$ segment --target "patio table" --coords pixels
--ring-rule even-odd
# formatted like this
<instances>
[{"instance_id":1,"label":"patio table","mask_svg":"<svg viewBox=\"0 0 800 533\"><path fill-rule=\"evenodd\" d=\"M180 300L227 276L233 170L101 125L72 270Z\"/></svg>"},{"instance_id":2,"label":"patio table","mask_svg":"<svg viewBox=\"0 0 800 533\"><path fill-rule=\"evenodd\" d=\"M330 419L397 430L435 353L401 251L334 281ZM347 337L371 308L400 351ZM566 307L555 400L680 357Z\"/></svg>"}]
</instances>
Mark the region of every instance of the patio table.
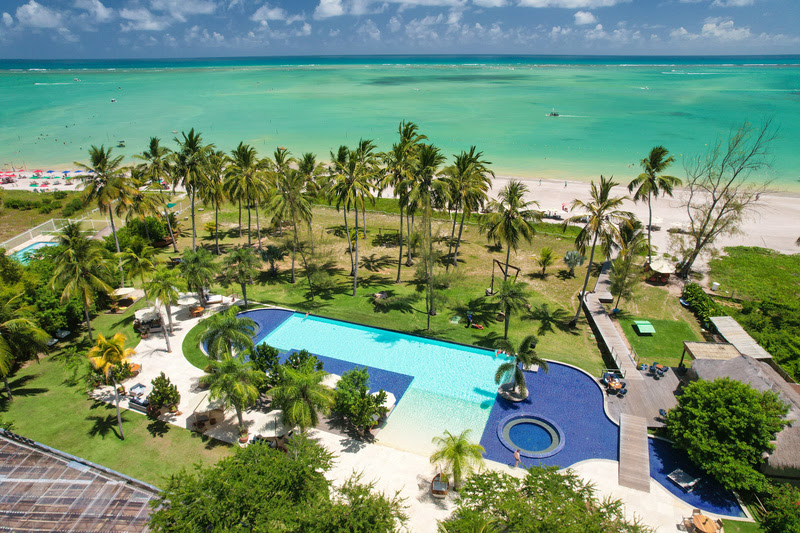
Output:
<instances>
[{"instance_id":1,"label":"patio table","mask_svg":"<svg viewBox=\"0 0 800 533\"><path fill-rule=\"evenodd\" d=\"M715 533L719 530L714 520L707 516L702 514L697 514L693 516L693 523L697 531L705 533Z\"/></svg>"}]
</instances>

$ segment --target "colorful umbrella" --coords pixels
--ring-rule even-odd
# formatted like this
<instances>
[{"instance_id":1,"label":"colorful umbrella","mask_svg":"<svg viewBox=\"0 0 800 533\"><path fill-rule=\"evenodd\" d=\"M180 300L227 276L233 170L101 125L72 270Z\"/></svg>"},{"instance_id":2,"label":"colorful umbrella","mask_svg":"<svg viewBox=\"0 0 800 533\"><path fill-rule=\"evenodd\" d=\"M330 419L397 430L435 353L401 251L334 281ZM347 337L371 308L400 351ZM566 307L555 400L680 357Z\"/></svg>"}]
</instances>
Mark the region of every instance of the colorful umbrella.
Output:
<instances>
[{"instance_id":1,"label":"colorful umbrella","mask_svg":"<svg viewBox=\"0 0 800 533\"><path fill-rule=\"evenodd\" d=\"M66 175L70 173L72 171L66 170L62 172L64 173L62 174Z\"/></svg>"},{"instance_id":2,"label":"colorful umbrella","mask_svg":"<svg viewBox=\"0 0 800 533\"><path fill-rule=\"evenodd\" d=\"M56 172L53 170L48 170L47 172L48 174L52 174Z\"/></svg>"},{"instance_id":3,"label":"colorful umbrella","mask_svg":"<svg viewBox=\"0 0 800 533\"><path fill-rule=\"evenodd\" d=\"M37 169L38 170L34 170L34 174L40 174L44 171L43 170Z\"/></svg>"}]
</instances>

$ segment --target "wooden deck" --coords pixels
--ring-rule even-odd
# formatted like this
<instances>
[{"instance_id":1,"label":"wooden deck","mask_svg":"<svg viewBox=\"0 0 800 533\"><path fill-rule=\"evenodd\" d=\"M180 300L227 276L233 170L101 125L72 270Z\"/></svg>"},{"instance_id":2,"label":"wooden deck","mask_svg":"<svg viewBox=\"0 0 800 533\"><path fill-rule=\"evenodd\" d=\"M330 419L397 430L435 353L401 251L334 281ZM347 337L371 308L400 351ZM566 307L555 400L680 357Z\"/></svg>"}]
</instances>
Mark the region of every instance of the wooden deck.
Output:
<instances>
[{"instance_id":1,"label":"wooden deck","mask_svg":"<svg viewBox=\"0 0 800 533\"><path fill-rule=\"evenodd\" d=\"M619 485L650 493L650 482L649 453L646 420L643 418L626 414L622 414L620 418L620 449L618 481Z\"/></svg>"}]
</instances>

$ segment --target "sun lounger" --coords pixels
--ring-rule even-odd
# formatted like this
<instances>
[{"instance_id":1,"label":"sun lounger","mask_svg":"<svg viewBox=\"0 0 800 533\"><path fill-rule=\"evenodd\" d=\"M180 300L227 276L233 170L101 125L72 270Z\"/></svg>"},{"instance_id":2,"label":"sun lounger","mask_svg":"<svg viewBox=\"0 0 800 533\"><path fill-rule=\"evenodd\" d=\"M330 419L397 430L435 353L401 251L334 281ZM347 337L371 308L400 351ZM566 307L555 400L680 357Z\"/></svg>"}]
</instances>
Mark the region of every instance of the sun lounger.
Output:
<instances>
[{"instance_id":1,"label":"sun lounger","mask_svg":"<svg viewBox=\"0 0 800 533\"><path fill-rule=\"evenodd\" d=\"M687 492L691 492L696 484L701 480L699 478L695 478L681 469L677 469L668 474L667 478Z\"/></svg>"},{"instance_id":2,"label":"sun lounger","mask_svg":"<svg viewBox=\"0 0 800 533\"><path fill-rule=\"evenodd\" d=\"M431 482L431 493L432 497L439 499L445 499L449 491L449 483L446 478L441 473L437 473Z\"/></svg>"},{"instance_id":3,"label":"sun lounger","mask_svg":"<svg viewBox=\"0 0 800 533\"><path fill-rule=\"evenodd\" d=\"M206 299L206 303L207 305L220 304L223 302L223 296L221 295L209 295Z\"/></svg>"}]
</instances>

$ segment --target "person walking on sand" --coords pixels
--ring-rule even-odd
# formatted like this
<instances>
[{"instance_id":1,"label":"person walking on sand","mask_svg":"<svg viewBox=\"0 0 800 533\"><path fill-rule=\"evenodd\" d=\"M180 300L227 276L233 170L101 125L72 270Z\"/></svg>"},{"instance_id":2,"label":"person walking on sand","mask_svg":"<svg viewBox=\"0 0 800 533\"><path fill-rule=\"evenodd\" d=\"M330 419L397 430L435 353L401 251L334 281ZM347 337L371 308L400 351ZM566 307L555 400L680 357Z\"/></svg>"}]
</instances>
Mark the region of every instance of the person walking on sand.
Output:
<instances>
[{"instance_id":1,"label":"person walking on sand","mask_svg":"<svg viewBox=\"0 0 800 533\"><path fill-rule=\"evenodd\" d=\"M519 449L516 449L513 455L513 456L515 460L515 464L514 466L515 468L519 466L520 462L521 462L520 451Z\"/></svg>"}]
</instances>

